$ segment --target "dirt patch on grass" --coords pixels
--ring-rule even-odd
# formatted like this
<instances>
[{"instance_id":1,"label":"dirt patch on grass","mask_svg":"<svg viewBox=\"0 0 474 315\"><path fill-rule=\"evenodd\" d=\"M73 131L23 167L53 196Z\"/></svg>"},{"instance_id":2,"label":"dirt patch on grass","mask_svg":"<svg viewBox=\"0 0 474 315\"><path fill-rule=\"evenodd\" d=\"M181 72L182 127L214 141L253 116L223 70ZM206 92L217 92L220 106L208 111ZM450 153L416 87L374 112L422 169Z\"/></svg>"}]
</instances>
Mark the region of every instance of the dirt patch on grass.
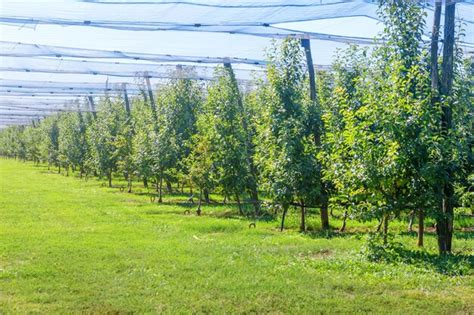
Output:
<instances>
[{"instance_id":1,"label":"dirt patch on grass","mask_svg":"<svg viewBox=\"0 0 474 315\"><path fill-rule=\"evenodd\" d=\"M321 249L316 251L312 251L301 253L299 253L298 256L299 258L312 259L310 260L324 259L330 257L334 255L334 253L332 250L328 249Z\"/></svg>"}]
</instances>

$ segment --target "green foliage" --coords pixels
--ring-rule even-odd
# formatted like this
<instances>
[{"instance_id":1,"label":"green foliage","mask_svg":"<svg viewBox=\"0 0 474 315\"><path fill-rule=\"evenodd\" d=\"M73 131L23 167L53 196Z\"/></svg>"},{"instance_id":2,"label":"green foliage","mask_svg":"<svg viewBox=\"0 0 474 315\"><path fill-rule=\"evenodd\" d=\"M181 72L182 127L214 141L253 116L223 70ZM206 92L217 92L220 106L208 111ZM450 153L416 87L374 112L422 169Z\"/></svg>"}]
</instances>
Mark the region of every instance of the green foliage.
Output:
<instances>
[{"instance_id":1,"label":"green foliage","mask_svg":"<svg viewBox=\"0 0 474 315\"><path fill-rule=\"evenodd\" d=\"M334 73L323 76L319 83L320 98L323 109L323 120L326 128L323 140L324 149L321 157L325 165L324 177L333 184L336 191L332 197L333 203L347 208L351 216L366 219L392 213L399 216L400 212L423 208L436 217L439 205L439 188L444 179L445 158L449 158L453 169L458 169L465 159L465 142L468 138L465 128L470 125L465 119L472 120L466 112L467 104L463 99L467 93L461 91L457 96L460 103L454 121L456 126L448 138L440 134L441 105L431 103L432 97L430 86L429 61L421 44L424 25L424 16L419 6L413 2L399 1L381 2L380 15L386 27L380 38L385 42L370 53L355 46L340 53L333 66ZM462 81L463 75L459 74L456 79Z\"/></svg>"},{"instance_id":2,"label":"green foliage","mask_svg":"<svg viewBox=\"0 0 474 315\"><path fill-rule=\"evenodd\" d=\"M202 85L197 81L181 78L187 76L182 70L178 70L173 74L177 77L171 80L168 84L159 91L159 101L160 105L159 110L160 114L159 123L160 128L164 129L165 137L174 138L175 147L169 148L175 160L173 167L181 171L185 172L185 165L179 162L190 154L190 139L196 132L196 115L200 110L203 100L203 96L201 91Z\"/></svg>"},{"instance_id":3,"label":"green foliage","mask_svg":"<svg viewBox=\"0 0 474 315\"><path fill-rule=\"evenodd\" d=\"M93 122L87 132L88 140L91 150L91 161L97 172L103 176L106 176L109 180L109 185L111 185L112 173L117 170L118 164L125 150L128 150L127 142L124 140L125 128L127 128L125 110L120 100L113 100L108 97L102 99L98 106L97 118Z\"/></svg>"},{"instance_id":4,"label":"green foliage","mask_svg":"<svg viewBox=\"0 0 474 315\"><path fill-rule=\"evenodd\" d=\"M325 219L327 197L332 210L349 220L364 222L372 220L406 218L415 212L424 214L428 220L451 220L455 217L468 221L473 210L474 121L473 109L472 60L464 60L462 49L455 49L453 90L448 97L432 90L429 73L432 62L423 43L426 17L417 1L382 0L378 11L385 28L378 38L378 44L369 50L354 46L338 52L332 70L317 73L317 100L310 98L309 73L301 40L289 38L274 43L268 52L267 80L260 81L243 93L229 64L217 68L214 79L207 85L186 78L188 74L179 69L173 73L173 78L163 83L155 95L157 101L155 114L145 94L131 97L131 116L125 111L122 97L100 99L96 120L86 113L62 113L48 117L33 125L8 128L0 133L0 155L47 164L107 177L110 185L114 175L121 174L128 181L129 189L134 176L155 184L161 198L163 181L171 192L176 184L184 191L191 192L196 187L204 194L221 193L227 197L256 201L260 194L275 218L281 209L285 215L290 206L300 206L302 231L306 210L312 215L318 212ZM439 210L451 202L458 207L455 213ZM455 187L455 195L447 198L446 188ZM447 115L450 121L449 128L444 127ZM323 229L329 224L322 219ZM255 203L255 215L260 211Z\"/></svg>"},{"instance_id":5,"label":"green foliage","mask_svg":"<svg viewBox=\"0 0 474 315\"><path fill-rule=\"evenodd\" d=\"M59 159L62 165L66 168L70 166L79 169L80 173L85 173L85 166L87 158L88 148L86 134L87 125L83 113L79 112L75 113L67 113L60 116L58 124L59 128L58 148L59 154Z\"/></svg>"},{"instance_id":6,"label":"green foliage","mask_svg":"<svg viewBox=\"0 0 474 315\"><path fill-rule=\"evenodd\" d=\"M42 141L40 147L40 153L43 159L50 165L59 165L59 133L58 120L57 116L50 116L42 121L39 128L40 128L42 135Z\"/></svg>"},{"instance_id":7,"label":"green foliage","mask_svg":"<svg viewBox=\"0 0 474 315\"><path fill-rule=\"evenodd\" d=\"M132 115L134 123L134 136L132 141L133 153L133 165L138 176L145 179L151 179L154 175L152 149L153 145L152 138L152 133L156 124L154 120L150 106L140 99L133 99Z\"/></svg>"},{"instance_id":8,"label":"green foliage","mask_svg":"<svg viewBox=\"0 0 474 315\"><path fill-rule=\"evenodd\" d=\"M28 126L24 128L22 136L24 140L25 155L26 159L33 161L38 163L41 159L40 150L41 134L36 130L34 126Z\"/></svg>"},{"instance_id":9,"label":"green foliage","mask_svg":"<svg viewBox=\"0 0 474 315\"><path fill-rule=\"evenodd\" d=\"M134 101L133 118L135 122L135 134L133 139L134 151L133 156L139 175L145 178L155 178L161 192L161 184L164 179L169 182L183 179L184 175L188 172L187 166L184 162L189 155L191 138L196 132L196 112L201 108L202 98L199 83L188 79L183 79L183 75L179 70L173 74L177 77L159 90L157 99L158 107L156 120L149 105L138 99Z\"/></svg>"},{"instance_id":10,"label":"green foliage","mask_svg":"<svg viewBox=\"0 0 474 315\"><path fill-rule=\"evenodd\" d=\"M213 165L216 179L226 195L235 195L237 197L243 193L247 184L250 170L247 159L247 136L246 131L243 126L244 115L241 97L233 78L233 74L229 68L217 68L215 75L217 79L208 88L208 96L200 119L206 121L207 126L203 126L203 121L198 125L202 133L208 133L209 141L211 142Z\"/></svg>"},{"instance_id":11,"label":"green foliage","mask_svg":"<svg viewBox=\"0 0 474 315\"><path fill-rule=\"evenodd\" d=\"M281 202L286 208L293 201L303 202L309 205L317 199L319 192L318 163L316 159L316 148L311 132L306 125L312 104L309 98L307 73L303 60L304 55L298 40L292 39L286 39L282 43L279 51L276 45L269 51L268 84L261 86L259 100L262 105L262 112L258 131L257 162L260 168L262 182L276 201Z\"/></svg>"},{"instance_id":12,"label":"green foliage","mask_svg":"<svg viewBox=\"0 0 474 315\"><path fill-rule=\"evenodd\" d=\"M215 186L217 181L215 177L215 168L213 156L215 151L212 140L216 136L212 135L214 131L211 127L205 114L198 115L196 126L197 128L197 133L192 138L192 150L189 156L185 160L188 169L190 181L199 188L201 192L204 190L210 191Z\"/></svg>"}]
</instances>

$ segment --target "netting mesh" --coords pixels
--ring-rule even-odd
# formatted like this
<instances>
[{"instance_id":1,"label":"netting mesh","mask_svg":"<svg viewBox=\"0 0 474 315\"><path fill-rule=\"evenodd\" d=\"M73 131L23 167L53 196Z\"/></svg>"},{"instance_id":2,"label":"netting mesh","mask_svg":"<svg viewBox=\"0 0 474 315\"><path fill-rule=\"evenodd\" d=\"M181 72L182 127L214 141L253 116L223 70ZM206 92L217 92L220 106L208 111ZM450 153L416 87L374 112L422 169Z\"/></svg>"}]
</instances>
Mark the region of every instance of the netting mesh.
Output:
<instances>
[{"instance_id":1,"label":"netting mesh","mask_svg":"<svg viewBox=\"0 0 474 315\"><path fill-rule=\"evenodd\" d=\"M59 58L63 57L82 58L109 59L121 59L138 60L158 62L179 62L202 63L219 63L228 62L242 64L263 65L267 63L263 60L232 57L214 57L192 56L186 56L166 54L155 54L131 52L103 50L64 47L48 45L32 44L17 42L0 41L0 56L13 57L55 57Z\"/></svg>"},{"instance_id":2,"label":"netting mesh","mask_svg":"<svg viewBox=\"0 0 474 315\"><path fill-rule=\"evenodd\" d=\"M0 66L0 71L40 72L47 73L61 73L101 75L123 77L140 77L146 76L154 78L171 78L184 77L199 80L211 80L216 67L210 66L189 65L171 64L153 64L113 62L105 62L85 60L73 60L61 58L57 59L53 58L36 58L26 57L22 58L14 57L3 57ZM249 80L255 76L261 78L265 75L264 69L237 69L234 70L237 78L241 80Z\"/></svg>"},{"instance_id":3,"label":"netting mesh","mask_svg":"<svg viewBox=\"0 0 474 315\"><path fill-rule=\"evenodd\" d=\"M289 3L285 1L218 1L90 1L53 2L47 11L43 10L43 4L39 2L29 2L27 6L23 1L4 0L0 22L10 24L21 24L25 26L35 26L45 24L52 24L68 26L89 26L121 30L144 31L163 31L168 30L218 32L245 34L270 37L287 36L291 34L305 34L315 39L342 40L346 42L357 41L364 38L372 41L372 38L363 34L355 38L335 35L333 39L320 32L302 32L296 29L288 29L277 27L281 23L329 19L353 16L362 16L373 19L377 19L377 5L375 1L365 0L341 0L299 1ZM466 24L466 31L472 34L474 23L471 0L461 4L459 16ZM428 15L433 12L429 1L425 5ZM473 44L472 37L467 42Z\"/></svg>"},{"instance_id":4,"label":"netting mesh","mask_svg":"<svg viewBox=\"0 0 474 315\"><path fill-rule=\"evenodd\" d=\"M376 1L366 0L232 0L178 0L53 0L47 1L2 0L0 14L0 29L4 41L0 41L0 125L15 123L29 123L32 117L48 115L56 111L88 108L83 96L100 96L106 93L121 94L122 83L127 83L127 91L132 95L139 93L141 88L136 79L150 76L155 86L161 80L182 77L198 80L212 80L215 65L227 62L232 63L237 77L243 85L255 78L265 79L265 48L270 46L272 39L293 36L310 38L315 67L326 69L331 63L335 50L349 44L374 45L373 37L384 28L378 20ZM461 40L464 53L474 53L474 0L458 1L456 14L464 34ZM433 20L433 0L422 2L427 21ZM424 39L429 42L430 26L427 22Z\"/></svg>"}]
</instances>

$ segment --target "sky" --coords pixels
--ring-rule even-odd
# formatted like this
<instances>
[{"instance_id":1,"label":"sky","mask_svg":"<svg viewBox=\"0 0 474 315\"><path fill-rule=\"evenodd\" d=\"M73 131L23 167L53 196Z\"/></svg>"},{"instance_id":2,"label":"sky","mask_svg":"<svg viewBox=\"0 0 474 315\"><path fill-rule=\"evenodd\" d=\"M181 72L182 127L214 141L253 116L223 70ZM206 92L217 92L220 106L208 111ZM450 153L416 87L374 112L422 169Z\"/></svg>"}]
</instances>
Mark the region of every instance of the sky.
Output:
<instances>
[{"instance_id":1,"label":"sky","mask_svg":"<svg viewBox=\"0 0 474 315\"><path fill-rule=\"evenodd\" d=\"M19 42L48 45L105 50L114 50L145 53L202 56L235 57L258 59L265 59L265 49L271 46L271 38L248 35L183 31L140 31L118 30L94 27L78 26L19 24L9 25L1 23L0 28L0 37L2 41ZM268 21L278 21L304 18L315 15L306 9L295 11L290 8L284 8L267 15L267 9L260 11L245 9L241 12L256 12L254 17L247 17L228 9L219 11L205 7L168 5L163 7L155 5L146 7L156 9L156 18L153 12L144 11L141 5L122 5L100 4L69 0L38 0L34 1L14 0L1 0L0 5L0 17L17 17L71 20L85 20L98 21L105 20L136 21L140 22L153 21L168 21L189 22L204 21L208 23L230 23L234 21L252 21L263 17ZM363 16L335 18L312 21L302 21L274 24L278 27L303 31L340 35L373 38L384 28L377 20ZM345 48L345 44L329 41L311 40L314 63L320 65L331 65L337 48ZM237 1L243 3L286 3L303 4L316 2L336 2L336 0L324 0L312 1L306 0L282 1L278 0L262 1ZM361 6L354 6L355 14L374 15L374 5L367 6L363 1ZM474 4L460 4L464 7L458 11L461 16L474 16ZM0 78L11 77L25 78L25 74L8 73L0 73ZM332 5L310 8L316 12L322 12ZM213 0L210 3L231 3L226 1ZM469 33L469 40L474 41L473 34ZM67 78L68 76L54 74L59 78ZM90 80L104 80L96 77ZM342 14L352 14L353 12L343 12ZM57 66L61 67L61 62L57 61ZM206 1L192 0L200 3ZM215 16L218 12L223 16ZM50 74L45 77L51 79Z\"/></svg>"},{"instance_id":2,"label":"sky","mask_svg":"<svg viewBox=\"0 0 474 315\"><path fill-rule=\"evenodd\" d=\"M271 47L272 38L249 35L207 32L175 31L144 31L120 30L87 26L30 24L31 23L6 23L5 18L16 18L25 19L34 18L46 21L61 20L68 24L72 21L81 22L85 21L100 22L124 21L128 23L139 22L139 26L148 27L147 22L161 22L163 28L170 28L169 22L178 22L186 26L181 28L188 29L196 23L208 24L223 28L232 26L235 22L252 24L270 22L280 22L271 25L281 28L308 32L347 36L373 38L383 29L383 25L375 18L376 7L361 0L350 1L346 4L338 3L344 0L268 0L264 1L250 0L227 1L219 0L188 0L188 2L221 4L302 4L302 7L287 7L270 10L266 8L255 9L241 8L235 9L173 4L127 5L87 3L73 0L37 0L33 1L17 0L0 0L0 40L4 41L91 49L159 54L167 54L192 56L235 57L266 60L266 49ZM41 73L0 71L0 80L23 80L69 82L93 82L97 83L129 81L134 82L133 78L108 77L102 75L78 74ZM331 65L336 50L348 46L339 42L311 39L313 60L316 65ZM474 21L474 3L459 3L457 15ZM19 58L15 61L7 58L0 58L0 65L5 66L15 63L21 66L33 61ZM474 42L474 25L472 21L466 25L467 41ZM58 70L65 66L61 60L53 58L53 67ZM330 5L304 7L308 4L332 2ZM234 67L248 69L253 67L246 65L234 65ZM427 19L429 25L433 14L429 9ZM121 60L120 62L139 63L141 61ZM306 20L317 15L321 20ZM334 19L326 19L328 15L340 16ZM253 27L238 28L245 32ZM150 0L150 2L163 2L163 0Z\"/></svg>"}]
</instances>

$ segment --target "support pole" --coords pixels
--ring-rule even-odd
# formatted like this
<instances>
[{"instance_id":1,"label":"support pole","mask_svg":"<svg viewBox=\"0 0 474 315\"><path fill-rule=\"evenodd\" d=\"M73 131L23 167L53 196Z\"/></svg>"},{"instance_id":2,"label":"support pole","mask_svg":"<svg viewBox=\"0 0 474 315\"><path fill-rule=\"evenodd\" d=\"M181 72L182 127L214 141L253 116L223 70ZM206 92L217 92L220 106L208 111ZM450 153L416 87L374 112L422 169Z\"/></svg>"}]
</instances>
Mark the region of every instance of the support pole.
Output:
<instances>
[{"instance_id":1,"label":"support pole","mask_svg":"<svg viewBox=\"0 0 474 315\"><path fill-rule=\"evenodd\" d=\"M440 84L440 92L442 99L442 109L441 126L443 135L447 136L453 127L452 118L452 109L453 103L451 99L454 73L454 55L455 33L455 24L456 0L447 0L445 3L445 11L444 34L443 49L442 74ZM453 231L454 203L454 199L453 170L447 165L445 168L446 179L443 185L442 190L441 214L437 219L437 225L438 245L440 254L445 254L451 252Z\"/></svg>"},{"instance_id":2,"label":"support pole","mask_svg":"<svg viewBox=\"0 0 474 315\"><path fill-rule=\"evenodd\" d=\"M148 92L149 97L150 101L150 106L152 110L153 118L154 116L155 121L157 121L157 117L156 104L154 98L152 89L150 81L150 78L147 71L146 73L145 71L144 76L146 81Z\"/></svg>"},{"instance_id":3,"label":"support pole","mask_svg":"<svg viewBox=\"0 0 474 315\"><path fill-rule=\"evenodd\" d=\"M309 38L302 38L301 41L301 45L304 49L306 58L308 71L310 82L310 99L313 101L317 100L316 99L316 90L315 75L314 68L311 51L310 42Z\"/></svg>"},{"instance_id":4,"label":"support pole","mask_svg":"<svg viewBox=\"0 0 474 315\"><path fill-rule=\"evenodd\" d=\"M142 94L145 104L148 103L148 98L147 94L145 90L141 90L140 93Z\"/></svg>"},{"instance_id":5,"label":"support pole","mask_svg":"<svg viewBox=\"0 0 474 315\"><path fill-rule=\"evenodd\" d=\"M301 38L300 43L305 53L308 71L309 76L310 92L310 98L316 107L316 87L315 74L311 51L310 40L309 38ZM328 201L328 195L325 183L321 181L321 212L320 212L322 228L325 229L329 229ZM321 132L319 126L315 126L313 129L313 134L315 145L320 148L321 142Z\"/></svg>"},{"instance_id":6,"label":"support pole","mask_svg":"<svg viewBox=\"0 0 474 315\"><path fill-rule=\"evenodd\" d=\"M94 101L92 96L87 96L88 101L90 109L95 120L96 117L96 114Z\"/></svg>"},{"instance_id":7,"label":"support pole","mask_svg":"<svg viewBox=\"0 0 474 315\"><path fill-rule=\"evenodd\" d=\"M126 83L122 83L123 96L126 113L127 117L125 122L128 126L129 128L127 131L127 140L128 148L131 149L132 145L132 139L134 134L134 130L132 121L130 105L129 99L126 87ZM126 165L126 179L128 183L128 193L132 193L132 173L133 173L130 168L130 165ZM127 154L130 154L130 150L129 153Z\"/></svg>"},{"instance_id":8,"label":"support pole","mask_svg":"<svg viewBox=\"0 0 474 315\"><path fill-rule=\"evenodd\" d=\"M107 98L109 97L108 93L109 89L109 79L108 75L106 80L105 87L105 93L104 93Z\"/></svg>"},{"instance_id":9,"label":"support pole","mask_svg":"<svg viewBox=\"0 0 474 315\"><path fill-rule=\"evenodd\" d=\"M128 117L130 117L130 105L128 96L126 88L126 83L122 83L122 87L124 95L123 94L124 99L125 107L127 114Z\"/></svg>"},{"instance_id":10,"label":"support pole","mask_svg":"<svg viewBox=\"0 0 474 315\"><path fill-rule=\"evenodd\" d=\"M442 6L441 0L435 0L435 8L433 24L432 28L431 47L430 51L431 61L431 81L432 93L437 96L432 99L433 103L439 101L438 94L439 96L439 86L438 63L438 49L439 35L440 25ZM433 107L435 104L432 104Z\"/></svg>"}]
</instances>

